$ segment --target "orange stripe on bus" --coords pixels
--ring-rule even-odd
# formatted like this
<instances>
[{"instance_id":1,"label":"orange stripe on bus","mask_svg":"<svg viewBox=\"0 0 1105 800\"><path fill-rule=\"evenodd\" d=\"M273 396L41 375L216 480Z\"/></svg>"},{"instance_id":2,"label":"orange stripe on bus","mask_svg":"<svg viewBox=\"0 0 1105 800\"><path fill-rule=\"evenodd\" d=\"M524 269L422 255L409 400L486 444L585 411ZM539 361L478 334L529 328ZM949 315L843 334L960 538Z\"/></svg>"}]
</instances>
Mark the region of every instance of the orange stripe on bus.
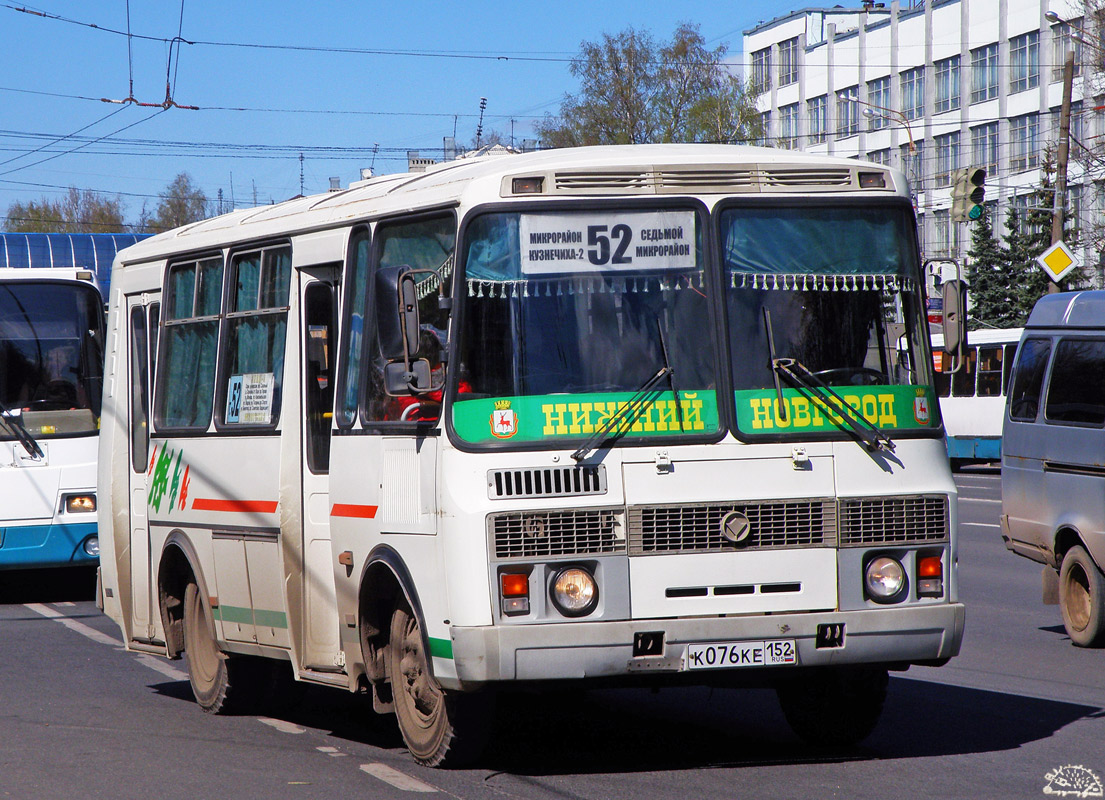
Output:
<instances>
[{"instance_id":1,"label":"orange stripe on bus","mask_svg":"<svg viewBox=\"0 0 1105 800\"><path fill-rule=\"evenodd\" d=\"M331 516L336 517L341 517L371 519L375 517L378 507L370 505L350 504L334 504L331 512Z\"/></svg>"},{"instance_id":2,"label":"orange stripe on bus","mask_svg":"<svg viewBox=\"0 0 1105 800\"><path fill-rule=\"evenodd\" d=\"M221 499L195 498L192 504L192 510L248 513L252 512L263 513L275 513L279 504L275 501L222 500Z\"/></svg>"}]
</instances>

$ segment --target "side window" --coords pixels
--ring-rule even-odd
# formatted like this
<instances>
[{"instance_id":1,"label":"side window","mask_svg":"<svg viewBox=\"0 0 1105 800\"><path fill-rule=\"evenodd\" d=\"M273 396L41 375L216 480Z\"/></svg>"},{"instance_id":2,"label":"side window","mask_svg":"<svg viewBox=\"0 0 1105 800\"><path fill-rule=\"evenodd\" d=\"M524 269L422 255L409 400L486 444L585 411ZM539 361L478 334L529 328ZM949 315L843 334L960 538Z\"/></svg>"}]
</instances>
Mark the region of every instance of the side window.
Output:
<instances>
[{"instance_id":1,"label":"side window","mask_svg":"<svg viewBox=\"0 0 1105 800\"><path fill-rule=\"evenodd\" d=\"M222 409L222 423L237 426L271 426L277 423L280 412L291 273L291 247L279 246L235 254L231 262L229 304L226 316L227 332L225 357L225 405Z\"/></svg>"},{"instance_id":2,"label":"side window","mask_svg":"<svg viewBox=\"0 0 1105 800\"><path fill-rule=\"evenodd\" d=\"M981 397L992 397L1001 395L1002 381L1003 348L999 345L979 346L978 351L977 376L977 395Z\"/></svg>"},{"instance_id":3,"label":"side window","mask_svg":"<svg viewBox=\"0 0 1105 800\"><path fill-rule=\"evenodd\" d=\"M1009 394L1009 414L1012 419L1022 421L1034 421L1037 416L1043 380L1050 352L1051 344L1049 339L1026 339L1020 348L1012 377L1012 388Z\"/></svg>"},{"instance_id":4,"label":"side window","mask_svg":"<svg viewBox=\"0 0 1105 800\"><path fill-rule=\"evenodd\" d=\"M970 397L975 395L975 384L977 349L968 347L966 354L966 362L961 369L952 374L952 396L959 397Z\"/></svg>"},{"instance_id":5,"label":"side window","mask_svg":"<svg viewBox=\"0 0 1105 800\"><path fill-rule=\"evenodd\" d=\"M1083 340L1063 339L1057 344L1046 401L1045 418L1049 421L1096 427L1105 426L1105 340Z\"/></svg>"},{"instance_id":6,"label":"side window","mask_svg":"<svg viewBox=\"0 0 1105 800\"><path fill-rule=\"evenodd\" d=\"M947 372L950 366L951 357L946 353L939 349L934 349L934 387L938 397L949 397L951 390L951 373Z\"/></svg>"},{"instance_id":7,"label":"side window","mask_svg":"<svg viewBox=\"0 0 1105 800\"><path fill-rule=\"evenodd\" d=\"M339 358L340 370L335 411L339 427L349 427L354 423L357 413L364 349L365 316L368 299L368 279L371 255L371 236L367 228L353 232L350 242L346 268L346 285L343 309L342 341Z\"/></svg>"},{"instance_id":8,"label":"side window","mask_svg":"<svg viewBox=\"0 0 1105 800\"><path fill-rule=\"evenodd\" d=\"M1011 376L1017 348L1017 344L1008 344L1004 346L1004 356L1002 386L1002 394L1007 395L1010 390L1010 386Z\"/></svg>"},{"instance_id":9,"label":"side window","mask_svg":"<svg viewBox=\"0 0 1105 800\"><path fill-rule=\"evenodd\" d=\"M131 441L132 469L136 473L145 473L147 465L149 439L148 420L148 396L149 380L148 339L146 309L141 306L136 306L131 310L130 327L130 377Z\"/></svg>"},{"instance_id":10,"label":"side window","mask_svg":"<svg viewBox=\"0 0 1105 800\"><path fill-rule=\"evenodd\" d=\"M376 230L375 252L377 267L406 265L416 269L436 270L443 280L445 295L449 296L453 271L456 230L454 218L450 215L379 225ZM384 362L374 332L368 350L371 357L367 365L368 381L365 411L366 421L383 422L435 422L440 416L442 396L440 391L417 395L395 397L385 394L383 379ZM443 376L448 319L448 312L440 309L438 302L438 280L426 272L416 276L419 291L420 337L417 358L429 360L434 385L441 383Z\"/></svg>"},{"instance_id":11,"label":"side window","mask_svg":"<svg viewBox=\"0 0 1105 800\"><path fill-rule=\"evenodd\" d=\"M310 470L316 474L328 472L331 424L334 396L332 366L335 324L334 315L334 289L329 283L311 283L304 292L304 370L307 459Z\"/></svg>"},{"instance_id":12,"label":"side window","mask_svg":"<svg viewBox=\"0 0 1105 800\"><path fill-rule=\"evenodd\" d=\"M164 356L158 367L156 420L160 428L207 429L211 419L221 305L223 262L221 256L207 259L170 265L167 283L167 305L164 323Z\"/></svg>"}]
</instances>

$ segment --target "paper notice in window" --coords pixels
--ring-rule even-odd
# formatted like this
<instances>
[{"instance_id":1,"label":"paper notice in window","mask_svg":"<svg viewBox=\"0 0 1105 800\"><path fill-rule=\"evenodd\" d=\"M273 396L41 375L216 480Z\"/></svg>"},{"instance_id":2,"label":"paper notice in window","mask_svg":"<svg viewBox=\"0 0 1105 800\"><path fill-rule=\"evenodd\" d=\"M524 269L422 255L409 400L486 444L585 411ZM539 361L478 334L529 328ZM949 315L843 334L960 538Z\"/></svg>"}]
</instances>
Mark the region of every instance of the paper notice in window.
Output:
<instances>
[{"instance_id":1,"label":"paper notice in window","mask_svg":"<svg viewBox=\"0 0 1105 800\"><path fill-rule=\"evenodd\" d=\"M250 373L246 374L231 376L228 387L226 422L230 424L269 424L272 420L272 409L274 389L274 373Z\"/></svg>"}]
</instances>

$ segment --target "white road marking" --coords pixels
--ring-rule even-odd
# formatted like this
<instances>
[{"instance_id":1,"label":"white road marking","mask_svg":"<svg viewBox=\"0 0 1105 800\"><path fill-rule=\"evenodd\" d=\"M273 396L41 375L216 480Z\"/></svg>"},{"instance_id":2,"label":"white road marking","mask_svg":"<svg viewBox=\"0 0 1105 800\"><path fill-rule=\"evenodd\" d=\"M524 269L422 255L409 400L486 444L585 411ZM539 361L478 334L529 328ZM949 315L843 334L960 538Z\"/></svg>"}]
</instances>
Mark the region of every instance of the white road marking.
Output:
<instances>
[{"instance_id":1,"label":"white road marking","mask_svg":"<svg viewBox=\"0 0 1105 800\"><path fill-rule=\"evenodd\" d=\"M406 774L381 763L360 764L361 770L391 785L395 788L406 791L429 793L438 792L437 788L416 779Z\"/></svg>"},{"instance_id":2,"label":"white road marking","mask_svg":"<svg viewBox=\"0 0 1105 800\"><path fill-rule=\"evenodd\" d=\"M61 613L44 605L36 603L29 603L24 606L34 612L53 620L93 641L113 647L122 647L122 643L116 639L76 620L68 618Z\"/></svg>"},{"instance_id":3,"label":"white road marking","mask_svg":"<svg viewBox=\"0 0 1105 800\"><path fill-rule=\"evenodd\" d=\"M315 749L332 757L345 757L349 754L339 751L338 748L328 746L320 746Z\"/></svg>"},{"instance_id":4,"label":"white road marking","mask_svg":"<svg viewBox=\"0 0 1105 800\"><path fill-rule=\"evenodd\" d=\"M302 734L306 733L306 729L293 723L282 720L265 717L259 717L258 721L271 727L281 732L291 734Z\"/></svg>"},{"instance_id":5,"label":"white road marking","mask_svg":"<svg viewBox=\"0 0 1105 800\"><path fill-rule=\"evenodd\" d=\"M160 658L145 654L140 654L136 656L136 660L143 665L173 680L182 681L186 681L190 678L187 673L174 667L165 660Z\"/></svg>"}]
</instances>

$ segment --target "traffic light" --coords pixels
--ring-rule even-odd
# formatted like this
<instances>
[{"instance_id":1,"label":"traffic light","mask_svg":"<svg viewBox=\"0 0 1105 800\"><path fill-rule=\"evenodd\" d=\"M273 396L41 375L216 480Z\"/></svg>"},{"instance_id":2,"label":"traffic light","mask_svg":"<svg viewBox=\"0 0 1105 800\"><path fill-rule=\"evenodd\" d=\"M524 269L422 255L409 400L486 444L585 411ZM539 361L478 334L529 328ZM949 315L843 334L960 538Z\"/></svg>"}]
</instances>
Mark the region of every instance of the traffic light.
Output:
<instances>
[{"instance_id":1,"label":"traffic light","mask_svg":"<svg viewBox=\"0 0 1105 800\"><path fill-rule=\"evenodd\" d=\"M985 170L981 168L968 167L955 170L952 177L952 198L951 219L957 221L971 221L979 219L983 212Z\"/></svg>"}]
</instances>

